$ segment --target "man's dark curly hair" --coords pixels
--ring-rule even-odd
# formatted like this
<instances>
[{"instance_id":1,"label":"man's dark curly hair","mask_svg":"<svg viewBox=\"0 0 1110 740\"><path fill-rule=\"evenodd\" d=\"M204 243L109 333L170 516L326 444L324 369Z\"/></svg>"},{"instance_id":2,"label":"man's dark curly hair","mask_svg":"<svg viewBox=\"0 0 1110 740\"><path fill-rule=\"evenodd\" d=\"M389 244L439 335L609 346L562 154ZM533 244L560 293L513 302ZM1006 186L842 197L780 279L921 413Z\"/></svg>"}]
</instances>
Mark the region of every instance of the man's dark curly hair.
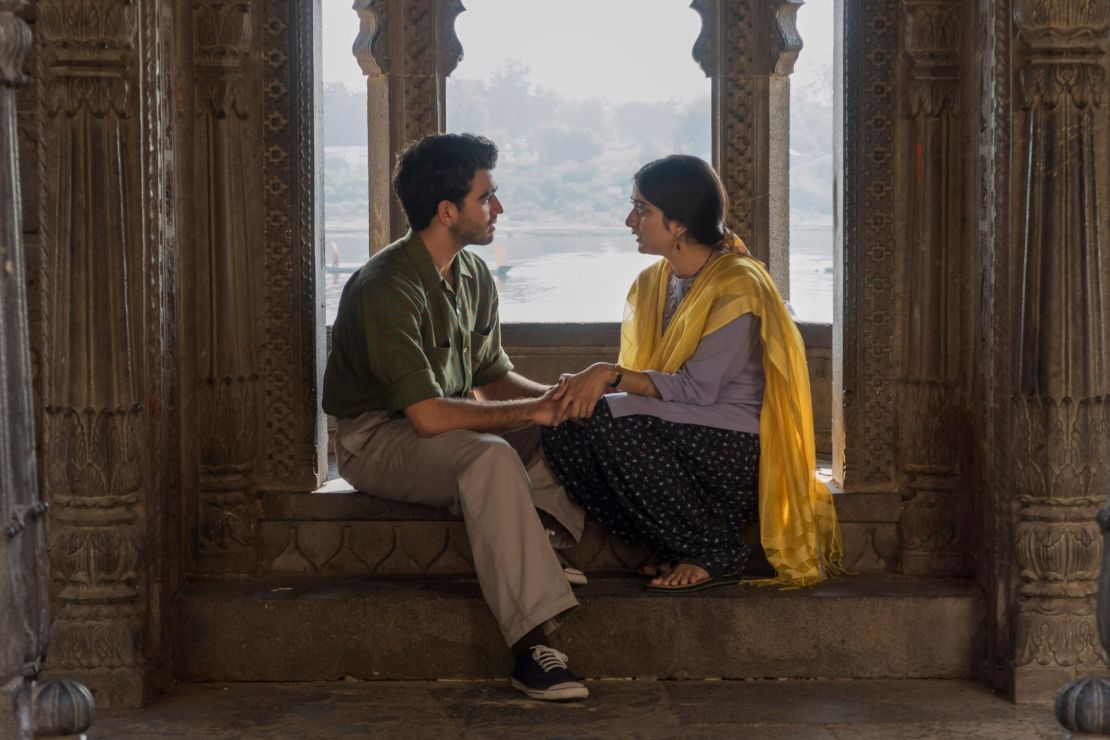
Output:
<instances>
[{"instance_id":1,"label":"man's dark curly hair","mask_svg":"<svg viewBox=\"0 0 1110 740\"><path fill-rule=\"evenodd\" d=\"M431 222L441 201L450 201L460 208L469 191L476 171L480 169L492 170L496 166L498 150L495 144L484 137L470 134L443 134L426 137L408 146L401 155L393 175L393 186L412 228L416 231L424 230Z\"/></svg>"}]
</instances>

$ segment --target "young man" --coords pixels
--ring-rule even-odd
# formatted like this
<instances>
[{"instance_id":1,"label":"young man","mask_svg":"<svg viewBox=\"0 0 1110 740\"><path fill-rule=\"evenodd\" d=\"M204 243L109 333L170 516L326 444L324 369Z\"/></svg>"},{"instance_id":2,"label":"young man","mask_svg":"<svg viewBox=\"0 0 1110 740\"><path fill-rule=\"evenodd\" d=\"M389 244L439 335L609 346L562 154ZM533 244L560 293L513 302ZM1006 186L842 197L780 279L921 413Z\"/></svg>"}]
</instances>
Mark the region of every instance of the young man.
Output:
<instances>
[{"instance_id":1,"label":"young man","mask_svg":"<svg viewBox=\"0 0 1110 740\"><path fill-rule=\"evenodd\" d=\"M565 547L581 537L585 513L568 499L539 453L539 425L553 426L566 419L549 388L517 375L501 345L496 288L484 261L462 248L470 244L490 244L501 208L492 174L497 158L497 146L483 137L450 134L424 138L403 152L392 183L412 228L405 237L380 251L352 276L342 292L324 379L323 409L338 418L335 449L340 474L359 491L386 498L447 508L463 516L482 593L516 659L511 683L530 697L547 700L583 699L589 692L566 667L566 656L546 645L545 637L578 605L567 578L584 583L582 573L560 563L549 532ZM536 507L544 511L546 529Z\"/></svg>"}]
</instances>

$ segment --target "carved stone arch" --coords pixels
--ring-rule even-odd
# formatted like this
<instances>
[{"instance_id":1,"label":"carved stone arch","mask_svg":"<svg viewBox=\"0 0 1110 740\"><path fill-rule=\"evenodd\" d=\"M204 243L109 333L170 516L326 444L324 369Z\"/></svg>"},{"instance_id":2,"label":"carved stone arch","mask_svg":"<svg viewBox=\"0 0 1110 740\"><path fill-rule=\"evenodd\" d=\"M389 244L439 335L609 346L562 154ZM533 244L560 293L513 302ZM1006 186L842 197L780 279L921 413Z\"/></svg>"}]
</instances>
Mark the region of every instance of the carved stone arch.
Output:
<instances>
[{"instance_id":1,"label":"carved stone arch","mask_svg":"<svg viewBox=\"0 0 1110 740\"><path fill-rule=\"evenodd\" d=\"M716 46L713 31L715 27L714 20L717 0L692 0L690 8L697 12L701 20L701 28L692 48L692 55L707 77L712 77L714 73L713 63Z\"/></svg>"},{"instance_id":2,"label":"carved stone arch","mask_svg":"<svg viewBox=\"0 0 1110 740\"><path fill-rule=\"evenodd\" d=\"M441 12L438 41L439 39L440 65L445 77L450 76L464 57L464 50L457 33L455 24L459 15L466 10L461 0L445 0L445 6Z\"/></svg>"},{"instance_id":3,"label":"carved stone arch","mask_svg":"<svg viewBox=\"0 0 1110 740\"><path fill-rule=\"evenodd\" d=\"M782 0L774 11L770 52L773 74L780 76L786 76L793 73L795 64L803 47L803 40L797 26L797 14L805 0Z\"/></svg>"},{"instance_id":4,"label":"carved stone arch","mask_svg":"<svg viewBox=\"0 0 1110 740\"><path fill-rule=\"evenodd\" d=\"M803 47L803 41L797 27L797 13L806 0L774 0L765 11L765 17L771 22L766 26L769 36L765 55L760 66L769 74L790 75ZM692 49L692 55L707 77L712 77L717 73L715 65L720 41L718 37L720 5L729 0L692 0L690 7L701 17L702 25Z\"/></svg>"}]
</instances>

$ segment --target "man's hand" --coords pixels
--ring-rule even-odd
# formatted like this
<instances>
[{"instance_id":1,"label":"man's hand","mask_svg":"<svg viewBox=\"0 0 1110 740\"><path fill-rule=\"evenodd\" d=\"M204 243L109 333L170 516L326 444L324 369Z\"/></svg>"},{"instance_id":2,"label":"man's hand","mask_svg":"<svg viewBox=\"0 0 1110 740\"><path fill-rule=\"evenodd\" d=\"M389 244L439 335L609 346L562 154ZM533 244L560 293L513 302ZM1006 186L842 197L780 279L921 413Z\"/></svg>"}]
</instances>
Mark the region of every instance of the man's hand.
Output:
<instances>
[{"instance_id":1,"label":"man's hand","mask_svg":"<svg viewBox=\"0 0 1110 740\"><path fill-rule=\"evenodd\" d=\"M579 373L562 375L553 398L560 403L560 410L569 418L589 418L592 414L599 398L608 390L616 375L614 368L610 363L595 363Z\"/></svg>"},{"instance_id":2,"label":"man's hand","mask_svg":"<svg viewBox=\"0 0 1110 740\"><path fill-rule=\"evenodd\" d=\"M535 409L533 413L533 422L539 425L551 427L557 426L567 420L568 416L559 401L554 398L561 389L560 385L551 386L540 398L534 400Z\"/></svg>"}]
</instances>

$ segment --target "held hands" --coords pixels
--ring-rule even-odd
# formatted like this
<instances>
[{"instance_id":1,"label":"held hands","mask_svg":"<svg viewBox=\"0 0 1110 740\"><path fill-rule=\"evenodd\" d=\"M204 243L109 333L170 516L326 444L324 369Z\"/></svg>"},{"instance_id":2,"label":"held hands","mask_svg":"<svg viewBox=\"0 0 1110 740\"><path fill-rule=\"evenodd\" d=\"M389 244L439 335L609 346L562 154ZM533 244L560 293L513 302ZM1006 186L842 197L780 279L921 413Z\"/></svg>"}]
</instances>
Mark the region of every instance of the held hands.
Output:
<instances>
[{"instance_id":1,"label":"held hands","mask_svg":"<svg viewBox=\"0 0 1110 740\"><path fill-rule=\"evenodd\" d=\"M561 374L552 399L559 403L560 413L566 418L579 419L590 418L598 400L610 387L616 376L615 367L608 363L595 363L578 374Z\"/></svg>"},{"instance_id":2,"label":"held hands","mask_svg":"<svg viewBox=\"0 0 1110 740\"><path fill-rule=\"evenodd\" d=\"M569 419L582 419L591 417L598 399L609 389L617 374L613 365L606 363L596 363L576 374L563 374L557 383L535 401L534 422L544 426L557 426Z\"/></svg>"},{"instance_id":3,"label":"held hands","mask_svg":"<svg viewBox=\"0 0 1110 740\"><path fill-rule=\"evenodd\" d=\"M562 406L561 402L554 398L560 389L562 385L553 385L541 396L533 401L534 406L533 417L534 423L544 426L552 427L557 426L567 420L568 416Z\"/></svg>"}]
</instances>

